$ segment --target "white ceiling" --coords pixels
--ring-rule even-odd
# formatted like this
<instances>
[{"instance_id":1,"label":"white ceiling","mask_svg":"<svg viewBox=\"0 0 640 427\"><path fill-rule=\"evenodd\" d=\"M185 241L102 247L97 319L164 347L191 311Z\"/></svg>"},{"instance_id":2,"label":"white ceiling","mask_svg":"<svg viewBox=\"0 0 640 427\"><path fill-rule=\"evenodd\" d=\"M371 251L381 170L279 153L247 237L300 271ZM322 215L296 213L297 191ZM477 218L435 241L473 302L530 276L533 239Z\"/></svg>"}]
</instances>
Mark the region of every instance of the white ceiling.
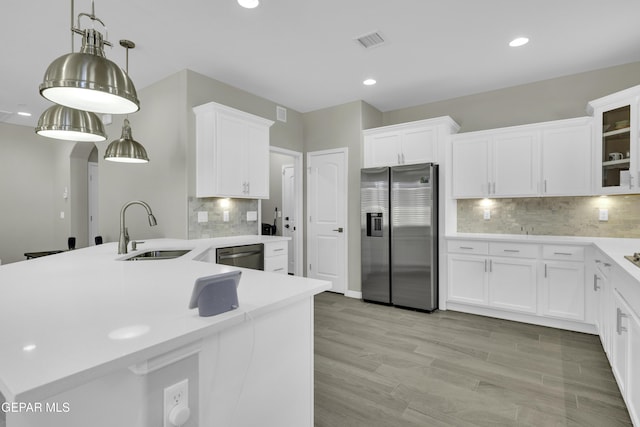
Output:
<instances>
[{"instance_id":1,"label":"white ceiling","mask_svg":"<svg viewBox=\"0 0 640 427\"><path fill-rule=\"evenodd\" d=\"M301 112L307 112L356 100L364 100L380 110L385 111L627 63L640 61L640 1L634 0L309 0L263 0L257 9L249 10L239 7L235 0L184 0L180 1L120 0L96 0L95 13L109 27L108 38L115 46L106 50L106 57L125 67L125 49L118 44L119 39L131 39L138 45L130 54L130 75L139 90L175 72L187 68ZM34 127L41 112L51 104L37 94L46 67L53 59L70 51L70 0L41 0L35 1L13 1L3 7L0 32L3 63L1 67L0 121ZM354 38L377 30L386 40L385 44L365 51ZM528 36L532 41L522 48L510 48L507 44L513 37ZM75 14L91 11L91 0L75 0ZM34 114L30 119L2 112L16 113L22 103ZM367 88L360 83L367 77L374 77L379 84ZM76 35L75 46L78 51L80 40Z\"/></svg>"}]
</instances>

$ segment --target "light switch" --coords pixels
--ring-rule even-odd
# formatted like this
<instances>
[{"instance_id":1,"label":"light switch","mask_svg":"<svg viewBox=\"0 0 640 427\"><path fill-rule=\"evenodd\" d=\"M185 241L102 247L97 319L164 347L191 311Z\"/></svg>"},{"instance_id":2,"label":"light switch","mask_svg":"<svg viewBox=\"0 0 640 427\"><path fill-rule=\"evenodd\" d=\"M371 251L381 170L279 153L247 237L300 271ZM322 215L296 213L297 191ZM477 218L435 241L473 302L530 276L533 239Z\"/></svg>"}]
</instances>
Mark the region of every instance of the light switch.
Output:
<instances>
[{"instance_id":1,"label":"light switch","mask_svg":"<svg viewBox=\"0 0 640 427\"><path fill-rule=\"evenodd\" d=\"M608 221L608 209L599 209L599 221Z\"/></svg>"},{"instance_id":2,"label":"light switch","mask_svg":"<svg viewBox=\"0 0 640 427\"><path fill-rule=\"evenodd\" d=\"M206 211L199 211L197 217L198 224L199 223L204 223L208 222L208 212Z\"/></svg>"},{"instance_id":3,"label":"light switch","mask_svg":"<svg viewBox=\"0 0 640 427\"><path fill-rule=\"evenodd\" d=\"M60 211L60 219L64 219L65 217L65 213L64 211Z\"/></svg>"},{"instance_id":4,"label":"light switch","mask_svg":"<svg viewBox=\"0 0 640 427\"><path fill-rule=\"evenodd\" d=\"M491 211L489 209L485 209L483 215L484 220L489 220L491 217Z\"/></svg>"},{"instance_id":5,"label":"light switch","mask_svg":"<svg viewBox=\"0 0 640 427\"><path fill-rule=\"evenodd\" d=\"M223 221L225 222L229 222L229 211L223 211Z\"/></svg>"},{"instance_id":6,"label":"light switch","mask_svg":"<svg viewBox=\"0 0 640 427\"><path fill-rule=\"evenodd\" d=\"M247 221L257 221L257 211L247 211Z\"/></svg>"}]
</instances>

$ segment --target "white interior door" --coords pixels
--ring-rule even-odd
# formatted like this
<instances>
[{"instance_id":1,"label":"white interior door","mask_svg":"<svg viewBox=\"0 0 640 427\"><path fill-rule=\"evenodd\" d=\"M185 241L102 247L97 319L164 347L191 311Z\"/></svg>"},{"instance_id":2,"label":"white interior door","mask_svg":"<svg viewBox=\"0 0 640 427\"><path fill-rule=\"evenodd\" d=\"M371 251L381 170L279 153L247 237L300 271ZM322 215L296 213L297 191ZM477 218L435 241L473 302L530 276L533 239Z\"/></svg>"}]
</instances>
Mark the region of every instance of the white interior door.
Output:
<instances>
[{"instance_id":1,"label":"white interior door","mask_svg":"<svg viewBox=\"0 0 640 427\"><path fill-rule=\"evenodd\" d=\"M346 209L347 187L346 176L347 148L314 152L308 153L307 158L308 173L307 190L308 231L307 236L308 254L307 277L331 281L333 285L332 291L345 294L346 288L346 263L347 247L346 232L347 214Z\"/></svg>"},{"instance_id":2,"label":"white interior door","mask_svg":"<svg viewBox=\"0 0 640 427\"><path fill-rule=\"evenodd\" d=\"M295 265L296 243L295 235L297 234L295 207L295 174L294 165L286 165L282 167L282 222L283 226L282 235L291 238L288 242L288 274L295 274Z\"/></svg>"},{"instance_id":3,"label":"white interior door","mask_svg":"<svg viewBox=\"0 0 640 427\"><path fill-rule=\"evenodd\" d=\"M89 240L88 244L90 246L95 244L95 237L99 234L98 209L98 185L99 181L98 168L98 163L92 162L88 162L88 208Z\"/></svg>"}]
</instances>

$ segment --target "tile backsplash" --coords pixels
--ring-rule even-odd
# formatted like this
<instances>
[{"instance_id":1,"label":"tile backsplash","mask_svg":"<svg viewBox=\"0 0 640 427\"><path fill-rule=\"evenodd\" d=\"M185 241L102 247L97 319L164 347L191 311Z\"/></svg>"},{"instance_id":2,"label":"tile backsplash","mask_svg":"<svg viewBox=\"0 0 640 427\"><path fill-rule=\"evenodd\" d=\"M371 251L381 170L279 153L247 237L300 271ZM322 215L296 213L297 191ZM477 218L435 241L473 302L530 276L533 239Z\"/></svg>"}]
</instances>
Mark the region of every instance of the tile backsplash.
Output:
<instances>
[{"instance_id":1,"label":"tile backsplash","mask_svg":"<svg viewBox=\"0 0 640 427\"><path fill-rule=\"evenodd\" d=\"M575 236L640 238L640 195L617 195L602 197L554 197L495 199L473 199L457 201L457 231L467 233L522 234ZM608 221L599 220L600 209L607 209ZM490 219L484 220L485 209L490 211Z\"/></svg>"},{"instance_id":2,"label":"tile backsplash","mask_svg":"<svg viewBox=\"0 0 640 427\"><path fill-rule=\"evenodd\" d=\"M188 204L189 214L188 235L189 239L193 239L245 235L254 235L258 234L260 225L258 220L254 221L247 221L247 212L258 212L258 200L250 199L203 198L188 197ZM207 222L198 222L198 214L207 217ZM225 212L228 212L228 221L224 221Z\"/></svg>"}]
</instances>

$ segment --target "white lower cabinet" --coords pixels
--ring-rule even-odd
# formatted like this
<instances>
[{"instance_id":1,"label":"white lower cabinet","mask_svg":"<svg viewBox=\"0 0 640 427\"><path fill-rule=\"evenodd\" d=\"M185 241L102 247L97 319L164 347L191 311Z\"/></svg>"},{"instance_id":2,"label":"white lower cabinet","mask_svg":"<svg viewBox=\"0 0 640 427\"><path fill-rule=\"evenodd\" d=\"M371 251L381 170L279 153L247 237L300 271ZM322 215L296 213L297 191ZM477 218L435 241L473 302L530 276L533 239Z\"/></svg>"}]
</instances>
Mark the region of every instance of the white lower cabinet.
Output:
<instances>
[{"instance_id":1,"label":"white lower cabinet","mask_svg":"<svg viewBox=\"0 0 640 427\"><path fill-rule=\"evenodd\" d=\"M581 321L585 321L585 280L584 247L578 246L552 245L544 245L542 250L544 274L541 284L539 313L545 316L563 319Z\"/></svg>"},{"instance_id":2,"label":"white lower cabinet","mask_svg":"<svg viewBox=\"0 0 640 427\"><path fill-rule=\"evenodd\" d=\"M475 256L459 254L451 254L448 259L448 275L449 279L448 296L449 301L453 301L481 305L488 305L488 285L487 262L486 257Z\"/></svg>"},{"instance_id":3,"label":"white lower cabinet","mask_svg":"<svg viewBox=\"0 0 640 427\"><path fill-rule=\"evenodd\" d=\"M633 287L637 287L638 283L619 283L620 277L619 275L611 293L612 297L611 311L609 313L609 318L611 322L612 345L610 360L613 372L634 425L640 425L640 313L633 309L631 303L625 298L635 296L637 304L640 293L632 291ZM618 285L623 288L626 286L627 295L621 293Z\"/></svg>"},{"instance_id":4,"label":"white lower cabinet","mask_svg":"<svg viewBox=\"0 0 640 427\"><path fill-rule=\"evenodd\" d=\"M451 253L448 257L448 275L449 279L448 296L448 301L498 308L513 311L531 313L536 313L536 283L537 259L517 258L532 253L537 253L537 245L506 244L502 243L464 242L458 242L449 246L449 251L455 251L463 253ZM485 256L466 254L473 253L481 254L484 250ZM493 253L504 256L489 256Z\"/></svg>"},{"instance_id":5,"label":"white lower cabinet","mask_svg":"<svg viewBox=\"0 0 640 427\"><path fill-rule=\"evenodd\" d=\"M489 260L490 265L489 269L490 275L489 306L496 307L516 311L531 313L536 313L537 307L537 284L536 275L537 269L537 260L493 258Z\"/></svg>"},{"instance_id":6,"label":"white lower cabinet","mask_svg":"<svg viewBox=\"0 0 640 427\"><path fill-rule=\"evenodd\" d=\"M288 241L280 241L276 242L264 243L264 271L286 274L288 273Z\"/></svg>"},{"instance_id":7,"label":"white lower cabinet","mask_svg":"<svg viewBox=\"0 0 640 427\"><path fill-rule=\"evenodd\" d=\"M502 241L462 240L450 239L447 246L447 300L456 309L465 310L465 305L473 312L485 314L491 309L496 316L516 320L525 320L550 326L565 327L583 331L592 329L585 324L592 322L593 314L587 318L584 256L585 248L580 245L555 245ZM475 310L471 306L483 308Z\"/></svg>"},{"instance_id":8,"label":"white lower cabinet","mask_svg":"<svg viewBox=\"0 0 640 427\"><path fill-rule=\"evenodd\" d=\"M592 299L594 316L594 323L598 332L603 348L608 357L610 357L611 351L611 323L609 314L612 310L612 295L610 278L612 264L604 255L598 252L593 256L593 276L591 286L588 285L588 289L595 294Z\"/></svg>"},{"instance_id":9,"label":"white lower cabinet","mask_svg":"<svg viewBox=\"0 0 640 427\"><path fill-rule=\"evenodd\" d=\"M585 287L584 264L579 262L549 261L544 261L544 279L542 282L540 311L542 315L564 319L583 321L585 314Z\"/></svg>"}]
</instances>

